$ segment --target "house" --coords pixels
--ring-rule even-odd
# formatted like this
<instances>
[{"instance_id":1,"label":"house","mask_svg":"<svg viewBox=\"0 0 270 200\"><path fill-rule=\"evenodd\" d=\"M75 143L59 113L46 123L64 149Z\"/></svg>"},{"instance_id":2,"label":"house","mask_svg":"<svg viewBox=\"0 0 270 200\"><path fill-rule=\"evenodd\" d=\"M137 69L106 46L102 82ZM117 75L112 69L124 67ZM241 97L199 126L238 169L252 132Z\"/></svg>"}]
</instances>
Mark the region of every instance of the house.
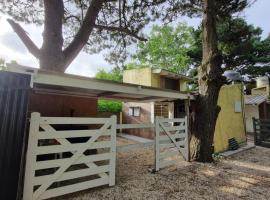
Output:
<instances>
[{"instance_id":1,"label":"house","mask_svg":"<svg viewBox=\"0 0 270 200\"><path fill-rule=\"evenodd\" d=\"M258 77L257 79L257 83L256 88L251 89L251 95L245 95L245 112L246 126L247 132L254 132L253 126L253 122L252 118L261 119L269 119L270 117L270 103L268 97L269 99L270 93L270 88L269 81L268 77Z\"/></svg>"},{"instance_id":2,"label":"house","mask_svg":"<svg viewBox=\"0 0 270 200\"><path fill-rule=\"evenodd\" d=\"M185 101L180 99L172 100L165 99L161 101L150 101L146 103L131 102L127 102L123 103L123 123L153 123L156 116L167 118L180 118L185 116ZM172 91L183 92L184 94L187 90L188 82L192 81L193 79L187 76L170 72L166 70L160 69L143 68L139 69L124 70L123 74L123 82L126 83L134 84L151 87ZM128 133L139 136L147 138L154 138L155 130L127 130Z\"/></svg>"},{"instance_id":3,"label":"house","mask_svg":"<svg viewBox=\"0 0 270 200\"><path fill-rule=\"evenodd\" d=\"M233 85L226 85L221 88L219 95L218 104L221 108L221 111L217 120L214 138L214 152L221 152L228 149L228 139L233 137L240 143L246 143L246 136L244 118L244 106L243 89L241 84L235 84ZM180 118L186 116L186 112L188 108L192 111L192 107L196 105L191 101L187 103L183 100L167 100L165 99L161 101L150 101L146 103L130 102L130 101L123 103L123 123L154 123L155 116L160 116L166 118ZM187 76L170 72L166 70L160 69L143 68L141 69L133 69L124 71L123 76L123 82L128 83L154 87L157 88L161 88L170 91L187 92L188 88L188 83L194 79ZM143 130L124 130L125 133L147 138L154 138L155 130L151 130L147 129Z\"/></svg>"},{"instance_id":4,"label":"house","mask_svg":"<svg viewBox=\"0 0 270 200\"><path fill-rule=\"evenodd\" d=\"M85 77L42 70L41 69L10 65L6 70L0 70L0 111L1 121L0 125L1 135L1 141L6 141L1 143L0 148L1 156L0 163L6 163L1 169L1 181L6 183L5 187L0 186L0 191L6 187L11 189L7 191L9 197L4 199L16 199L16 195L22 194L22 185L23 177L31 177L24 174L25 158L26 152L38 153L31 148L26 151L27 144L37 147L43 143L36 140L31 144L29 140L37 139L40 131L47 131L39 128L40 116L49 118L60 117L63 123L54 123L52 128L49 132L68 130L74 131L79 130L83 131L89 128L98 128L93 126L93 124L100 126L104 121L96 116L98 99L112 99L124 101L143 102L167 101L194 99L192 95L176 91L133 84L101 80ZM66 142L82 143L84 148L88 148L85 144L85 134L91 135L95 133L90 131L84 132L83 136L77 133L72 133L71 139L77 135L81 139L59 140ZM48 154L64 152L68 152L71 148L61 146L60 151L48 153L42 150L39 154ZM29 134L31 127L29 120L35 124L36 129L29 138ZM85 117L96 118L93 123L84 121ZM34 159L27 163L35 165L37 155L32 155ZM66 117L71 118L78 117L72 125ZM116 147L116 142L113 143L109 142L106 147ZM29 190L25 189L29 194L33 188L31 185ZM76 189L72 191L78 190L78 186L68 186ZM108 128L112 129L112 125L107 124ZM47 148L50 151L54 148L51 146ZM103 129L102 133L110 134ZM96 149L104 146L97 145ZM35 114L38 118L32 118ZM115 167L108 167L115 170ZM88 181L86 185L91 185ZM48 195L53 194L48 191ZM59 149L58 145L53 144ZM32 168L26 167L32 171ZM106 178L106 184L109 179ZM30 176L34 176L35 172L34 173ZM111 154L108 158L110 160ZM99 181L94 183L101 183ZM48 123L47 119L44 120ZM56 124L61 126L55 126Z\"/></svg>"}]
</instances>

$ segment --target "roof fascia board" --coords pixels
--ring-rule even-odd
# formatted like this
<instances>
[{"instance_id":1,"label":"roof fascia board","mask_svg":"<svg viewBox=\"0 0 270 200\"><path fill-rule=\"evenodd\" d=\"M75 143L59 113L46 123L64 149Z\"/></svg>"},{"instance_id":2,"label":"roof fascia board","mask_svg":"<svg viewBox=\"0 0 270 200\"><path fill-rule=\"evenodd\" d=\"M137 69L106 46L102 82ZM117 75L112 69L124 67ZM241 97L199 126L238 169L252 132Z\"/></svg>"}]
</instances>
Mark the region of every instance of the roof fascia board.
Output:
<instances>
[{"instance_id":1,"label":"roof fascia board","mask_svg":"<svg viewBox=\"0 0 270 200\"><path fill-rule=\"evenodd\" d=\"M120 84L116 83L108 82L92 79L80 79L76 77L64 76L56 74L49 74L42 72L38 72L40 73L35 74L33 79L34 83L36 83L50 85L65 86L79 88L96 90L105 91L103 92L108 91L119 93L134 94L148 96L160 97L180 99L194 99L193 95L176 92L146 88L142 86L130 85Z\"/></svg>"}]
</instances>

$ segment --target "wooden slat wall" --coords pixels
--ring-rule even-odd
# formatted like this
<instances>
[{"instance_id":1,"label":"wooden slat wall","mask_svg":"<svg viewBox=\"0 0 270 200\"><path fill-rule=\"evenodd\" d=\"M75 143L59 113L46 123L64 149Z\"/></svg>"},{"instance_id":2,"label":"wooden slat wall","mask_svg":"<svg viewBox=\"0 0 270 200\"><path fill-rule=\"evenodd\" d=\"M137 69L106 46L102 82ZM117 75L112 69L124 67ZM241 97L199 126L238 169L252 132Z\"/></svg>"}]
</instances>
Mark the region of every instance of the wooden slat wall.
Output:
<instances>
[{"instance_id":1,"label":"wooden slat wall","mask_svg":"<svg viewBox=\"0 0 270 200\"><path fill-rule=\"evenodd\" d=\"M62 195L102 185L115 185L115 171L116 149L116 115L109 118L75 118L41 117L39 113L32 113L31 118L27 157L25 176L24 192L23 199L28 200L45 199ZM52 125L57 124L66 124L70 125L77 124L88 126L98 124L103 126L101 128L88 130L56 130ZM75 138L78 140L75 143L70 140Z\"/></svg>"},{"instance_id":2,"label":"wooden slat wall","mask_svg":"<svg viewBox=\"0 0 270 200\"><path fill-rule=\"evenodd\" d=\"M270 119L257 119L253 118L254 135L254 139L255 145L267 147L270 147Z\"/></svg>"}]
</instances>

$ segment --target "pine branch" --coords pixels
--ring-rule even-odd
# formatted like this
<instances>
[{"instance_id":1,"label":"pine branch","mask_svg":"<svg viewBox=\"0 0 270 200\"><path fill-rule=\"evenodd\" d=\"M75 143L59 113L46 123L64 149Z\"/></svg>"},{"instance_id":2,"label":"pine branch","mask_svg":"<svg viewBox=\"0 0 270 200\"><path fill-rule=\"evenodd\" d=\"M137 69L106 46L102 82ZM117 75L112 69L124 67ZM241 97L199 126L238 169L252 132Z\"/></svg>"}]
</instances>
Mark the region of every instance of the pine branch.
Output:
<instances>
[{"instance_id":1,"label":"pine branch","mask_svg":"<svg viewBox=\"0 0 270 200\"><path fill-rule=\"evenodd\" d=\"M99 25L95 25L94 27L102 30L113 31L120 32L135 38L142 41L147 41L147 39L143 37L139 36L135 33L126 28L121 27L107 26Z\"/></svg>"},{"instance_id":2,"label":"pine branch","mask_svg":"<svg viewBox=\"0 0 270 200\"><path fill-rule=\"evenodd\" d=\"M27 32L17 23L11 19L7 19L8 22L11 26L14 31L19 37L24 44L26 46L30 53L34 55L35 57L39 59L40 57L40 50L30 38L27 34Z\"/></svg>"}]
</instances>

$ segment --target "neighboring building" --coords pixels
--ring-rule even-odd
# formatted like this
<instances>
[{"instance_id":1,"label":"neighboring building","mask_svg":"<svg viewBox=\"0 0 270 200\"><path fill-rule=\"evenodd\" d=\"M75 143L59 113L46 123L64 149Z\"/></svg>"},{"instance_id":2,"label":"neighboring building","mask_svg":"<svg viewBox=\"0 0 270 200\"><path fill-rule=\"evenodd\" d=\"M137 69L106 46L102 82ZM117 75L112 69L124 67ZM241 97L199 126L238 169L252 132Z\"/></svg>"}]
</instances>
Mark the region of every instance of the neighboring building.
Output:
<instances>
[{"instance_id":1,"label":"neighboring building","mask_svg":"<svg viewBox=\"0 0 270 200\"><path fill-rule=\"evenodd\" d=\"M167 101L166 99L159 102L151 102L143 103L129 102L123 103L123 123L154 123L155 116L161 116L165 118L177 118L185 116L185 105L184 100ZM187 76L170 72L166 70L160 69L143 68L137 69L125 70L123 74L123 82L127 83L153 87L157 88L177 91L186 92L188 88L188 82L192 81L193 79ZM148 138L154 138L154 130L145 129L145 130L134 129L132 130L125 130L125 132L135 135Z\"/></svg>"},{"instance_id":2,"label":"neighboring building","mask_svg":"<svg viewBox=\"0 0 270 200\"><path fill-rule=\"evenodd\" d=\"M269 119L270 117L270 104L268 100L270 93L269 77L258 77L257 80L257 87L252 89L251 91L251 95L246 95L245 98L245 112L246 126L247 132L254 132L252 118L261 119Z\"/></svg>"},{"instance_id":3,"label":"neighboring building","mask_svg":"<svg viewBox=\"0 0 270 200\"><path fill-rule=\"evenodd\" d=\"M270 95L270 91L269 78L266 76L262 76L264 77L258 77L256 81L256 88L253 88L251 91L251 95L259 95L268 96Z\"/></svg>"},{"instance_id":4,"label":"neighboring building","mask_svg":"<svg viewBox=\"0 0 270 200\"><path fill-rule=\"evenodd\" d=\"M260 119L269 118L270 118L270 114L269 109L270 111L270 106L268 103L267 105L267 100L266 96L258 95L246 95L245 98L245 110L246 128L247 132L254 132L253 126L253 122L252 118ZM268 113L267 111L268 109Z\"/></svg>"},{"instance_id":5,"label":"neighboring building","mask_svg":"<svg viewBox=\"0 0 270 200\"><path fill-rule=\"evenodd\" d=\"M244 101L243 88L242 84L234 84L230 85L225 85L221 87L219 94L218 100L218 104L221 108L216 124L214 138L214 152L220 152L228 150L228 139L235 138L238 143L245 143L247 138L246 137L245 123L244 114Z\"/></svg>"},{"instance_id":6,"label":"neighboring building","mask_svg":"<svg viewBox=\"0 0 270 200\"><path fill-rule=\"evenodd\" d=\"M218 104L221 108L218 119L217 120L214 138L214 148L215 152L221 152L228 149L228 139L233 137L240 143L246 142L245 126L244 119L244 106L243 89L241 84L237 84L233 85L224 85L221 89L219 95ZM123 123L154 123L155 116L162 116L166 118L178 118L186 116L185 109L185 104L184 100L177 100L171 101L162 100L164 101L156 102L141 103L129 102L123 103ZM123 82L127 83L151 86L154 87L179 91L184 92L188 90L188 82L194 80L189 77L182 75L169 72L165 70L159 69L144 68L142 69L133 69L124 71L123 76ZM131 130L125 130L123 132L147 138L154 138L155 130L143 129L135 129ZM191 102L192 107L197 105Z\"/></svg>"}]
</instances>

